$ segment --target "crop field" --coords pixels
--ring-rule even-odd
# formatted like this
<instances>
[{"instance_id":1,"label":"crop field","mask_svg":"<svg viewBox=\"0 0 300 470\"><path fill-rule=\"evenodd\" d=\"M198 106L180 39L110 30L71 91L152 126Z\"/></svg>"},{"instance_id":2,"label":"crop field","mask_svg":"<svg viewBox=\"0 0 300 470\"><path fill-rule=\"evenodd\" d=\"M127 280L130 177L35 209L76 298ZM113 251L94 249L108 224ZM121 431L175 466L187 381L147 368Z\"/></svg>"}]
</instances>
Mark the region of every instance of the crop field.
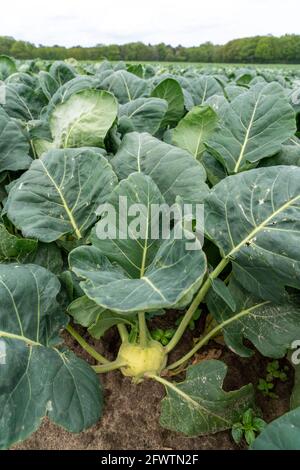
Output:
<instances>
[{"instance_id":1,"label":"crop field","mask_svg":"<svg viewBox=\"0 0 300 470\"><path fill-rule=\"evenodd\" d=\"M84 63L72 59L64 62L20 61L0 55L0 448L127 449L300 449L300 66L246 66L212 64Z\"/></svg>"}]
</instances>

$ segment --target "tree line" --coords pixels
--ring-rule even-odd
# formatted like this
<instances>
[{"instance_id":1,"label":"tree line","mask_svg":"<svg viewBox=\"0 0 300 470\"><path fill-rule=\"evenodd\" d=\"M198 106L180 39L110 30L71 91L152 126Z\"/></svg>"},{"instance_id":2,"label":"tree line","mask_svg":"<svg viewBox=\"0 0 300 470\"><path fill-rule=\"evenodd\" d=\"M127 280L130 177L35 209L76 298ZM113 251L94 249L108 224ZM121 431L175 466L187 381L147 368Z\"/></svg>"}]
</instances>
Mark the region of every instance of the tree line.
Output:
<instances>
[{"instance_id":1,"label":"tree line","mask_svg":"<svg viewBox=\"0 0 300 470\"><path fill-rule=\"evenodd\" d=\"M209 42L193 47L173 46L162 43L154 45L135 42L122 45L113 44L109 45L99 44L93 47L85 47L77 46L68 48L57 45L52 46L36 45L29 42L17 40L11 37L0 36L0 54L10 55L18 59L32 59L37 58L51 60L63 60L71 57L80 60L101 60L106 59L110 60L139 61L153 61L221 63L300 63L300 35L287 35L276 37L270 36L257 36L232 40L224 45L215 45Z\"/></svg>"}]
</instances>

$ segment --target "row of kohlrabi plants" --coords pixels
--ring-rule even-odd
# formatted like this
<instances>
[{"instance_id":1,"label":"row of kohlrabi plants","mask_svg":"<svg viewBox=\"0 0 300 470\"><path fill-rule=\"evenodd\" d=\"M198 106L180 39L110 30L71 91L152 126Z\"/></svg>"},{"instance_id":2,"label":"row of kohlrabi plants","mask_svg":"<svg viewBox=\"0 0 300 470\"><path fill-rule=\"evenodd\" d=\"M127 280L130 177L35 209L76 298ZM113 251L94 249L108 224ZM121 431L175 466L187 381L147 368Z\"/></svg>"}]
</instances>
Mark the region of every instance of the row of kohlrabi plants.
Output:
<instances>
[{"instance_id":1,"label":"row of kohlrabi plants","mask_svg":"<svg viewBox=\"0 0 300 470\"><path fill-rule=\"evenodd\" d=\"M249 69L198 69L194 67L166 69L153 66L102 63L94 64L30 62L17 64L9 57L0 57L0 197L2 209L0 223L0 447L7 448L36 431L44 415L71 432L80 432L100 420L104 405L100 374L117 369L137 383L146 380L155 380L165 387L166 394L161 404L161 425L169 430L195 436L231 429L250 408L257 411L253 384L228 392L222 388L228 367L220 360L205 360L191 365L191 359L216 336L222 335L227 348L242 357L250 357L255 349L268 358L283 359L300 337L300 142L297 136L299 105L299 78L296 73ZM186 238L178 239L171 219L169 239L151 237L151 210L152 205L204 205L205 242L195 250L187 250ZM143 237L98 238L97 227L104 221L97 208L109 203L115 210L117 227L122 216L119 200L126 196L130 204L142 204L147 210L147 226ZM299 381L295 381L291 414L285 416L283 426L275 422L263 432L254 446L273 449L286 439L299 444L299 434L290 432L300 427ZM206 316L206 328L187 353L173 362L168 359L198 312ZM90 337L101 340L108 329L118 328L121 348L112 361L94 349L78 332L87 329ZM164 345L150 334L152 319L172 309L181 311L180 321ZM95 360L92 367L67 348L60 334L65 329ZM176 381L176 373L186 369L184 381ZM184 226L183 230L199 244L199 240Z\"/></svg>"}]
</instances>

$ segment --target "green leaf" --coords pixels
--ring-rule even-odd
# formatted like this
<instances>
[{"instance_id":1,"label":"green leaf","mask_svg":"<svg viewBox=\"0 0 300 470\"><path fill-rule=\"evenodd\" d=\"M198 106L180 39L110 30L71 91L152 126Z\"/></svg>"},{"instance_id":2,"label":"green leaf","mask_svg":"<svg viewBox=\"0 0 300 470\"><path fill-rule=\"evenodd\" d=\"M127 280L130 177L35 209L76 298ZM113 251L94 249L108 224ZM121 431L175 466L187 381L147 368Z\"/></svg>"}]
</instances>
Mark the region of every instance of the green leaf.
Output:
<instances>
[{"instance_id":1,"label":"green leaf","mask_svg":"<svg viewBox=\"0 0 300 470\"><path fill-rule=\"evenodd\" d=\"M300 171L299 167L281 166L274 167L257 169L226 178L213 188L205 203L205 211L206 215L205 226L207 236L220 248L223 257L233 261L233 269L239 282L247 289L259 297L267 300L282 301L285 295L284 286L299 288L300 268L300 252L298 248L300 241Z\"/></svg>"},{"instance_id":2,"label":"green leaf","mask_svg":"<svg viewBox=\"0 0 300 470\"><path fill-rule=\"evenodd\" d=\"M144 78L144 66L141 64L129 64L127 67L127 71L141 78Z\"/></svg>"},{"instance_id":3,"label":"green leaf","mask_svg":"<svg viewBox=\"0 0 300 470\"><path fill-rule=\"evenodd\" d=\"M244 433L242 426L240 423L235 423L232 428L231 433L233 439L236 444L239 444L241 441L243 437Z\"/></svg>"},{"instance_id":4,"label":"green leaf","mask_svg":"<svg viewBox=\"0 0 300 470\"><path fill-rule=\"evenodd\" d=\"M68 312L73 318L76 323L88 328L90 335L99 340L104 335L107 330L116 325L121 323L129 325L133 325L133 321L131 317L126 318L124 315L120 315L101 307L86 296L82 296L73 301L68 308Z\"/></svg>"},{"instance_id":5,"label":"green leaf","mask_svg":"<svg viewBox=\"0 0 300 470\"><path fill-rule=\"evenodd\" d=\"M102 411L102 398L97 376L86 363L68 351L60 351L57 347L60 341L58 334L67 322L67 316L62 313L56 299L60 286L56 277L43 268L33 265L11 265L0 265L0 347L1 351L0 384L0 448L7 448L14 443L24 439L38 428L43 417L47 415L56 423L63 426L71 432L80 432L97 421Z\"/></svg>"},{"instance_id":6,"label":"green leaf","mask_svg":"<svg viewBox=\"0 0 300 470\"><path fill-rule=\"evenodd\" d=\"M217 114L208 106L199 106L197 107L193 107L189 112L178 124L174 130L173 139L173 143L179 147L189 151L195 158L200 159L205 149L204 143L209 139L215 128L218 120Z\"/></svg>"},{"instance_id":7,"label":"green leaf","mask_svg":"<svg viewBox=\"0 0 300 470\"><path fill-rule=\"evenodd\" d=\"M37 241L29 239L18 237L9 233L4 225L0 223L0 262L11 260L16 260L20 261L29 254L35 251L37 247Z\"/></svg>"},{"instance_id":8,"label":"green leaf","mask_svg":"<svg viewBox=\"0 0 300 470\"><path fill-rule=\"evenodd\" d=\"M4 55L0 55L0 80L4 80L17 71L16 65L14 60L10 57Z\"/></svg>"},{"instance_id":9,"label":"green leaf","mask_svg":"<svg viewBox=\"0 0 300 470\"><path fill-rule=\"evenodd\" d=\"M216 185L218 183L227 176L227 174L224 168L220 162L212 155L207 152L207 151L203 153L203 155L201 161L206 171L208 180L212 186Z\"/></svg>"},{"instance_id":10,"label":"green leaf","mask_svg":"<svg viewBox=\"0 0 300 470\"><path fill-rule=\"evenodd\" d=\"M255 434L254 430L250 429L245 431L245 439L248 445L251 446L255 440Z\"/></svg>"},{"instance_id":11,"label":"green leaf","mask_svg":"<svg viewBox=\"0 0 300 470\"><path fill-rule=\"evenodd\" d=\"M296 408L295 410L289 412L267 425L260 435L256 439L252 445L252 450L300 450L300 408Z\"/></svg>"},{"instance_id":12,"label":"green leaf","mask_svg":"<svg viewBox=\"0 0 300 470\"><path fill-rule=\"evenodd\" d=\"M294 111L290 105L282 87L276 83L254 86L248 91L238 96L229 103L222 106L219 113L220 121L218 128L207 144L209 150L224 166L230 174L237 173L255 167L261 159L272 156L279 151L283 142L294 134L296 129Z\"/></svg>"},{"instance_id":13,"label":"green leaf","mask_svg":"<svg viewBox=\"0 0 300 470\"><path fill-rule=\"evenodd\" d=\"M261 165L264 166L288 165L300 166L300 141L297 137L293 137L286 142L282 146L280 151L273 157L262 160Z\"/></svg>"},{"instance_id":14,"label":"green leaf","mask_svg":"<svg viewBox=\"0 0 300 470\"><path fill-rule=\"evenodd\" d=\"M76 73L74 69L68 64L62 61L55 61L51 66L49 70L49 74L55 79L57 83L61 86L68 82L76 77Z\"/></svg>"},{"instance_id":15,"label":"green leaf","mask_svg":"<svg viewBox=\"0 0 300 470\"><path fill-rule=\"evenodd\" d=\"M181 86L185 88L189 93L192 100L188 107L186 102L187 109L190 110L193 106L204 105L207 100L211 97L218 95L223 95L223 91L222 87L215 78L208 75L204 76L198 76L197 78L186 80L180 80Z\"/></svg>"},{"instance_id":16,"label":"green leaf","mask_svg":"<svg viewBox=\"0 0 300 470\"><path fill-rule=\"evenodd\" d=\"M193 437L210 433L214 433L231 428L234 423L239 419L240 415L252 405L254 400L252 383L238 390L229 392L224 392L222 388L227 369L226 365L219 361L209 360L188 368L185 381L177 384L171 383L164 380L164 384L166 387L167 396L163 399L160 422L162 426L172 431L181 432L188 436Z\"/></svg>"},{"instance_id":17,"label":"green leaf","mask_svg":"<svg viewBox=\"0 0 300 470\"><path fill-rule=\"evenodd\" d=\"M299 299L290 299L281 304L276 304L256 298L245 290L241 286L234 278L230 283L228 288L236 303L236 311L234 314L229 306L217 295L212 290L208 295L206 299L209 310L217 322L222 328L224 339L229 348L237 354L246 357L251 356L252 351L243 344L243 337L251 341L261 354L267 357L278 358L284 357L292 342L296 339L300 337L300 327L299 323L300 311Z\"/></svg>"},{"instance_id":18,"label":"green leaf","mask_svg":"<svg viewBox=\"0 0 300 470\"><path fill-rule=\"evenodd\" d=\"M67 149L63 150L53 150L44 155L38 160L34 160L29 170L16 181L9 194L7 204L7 211L9 219L20 229L25 237L32 237L48 243L58 239L65 234L71 234L80 240L96 220L96 210L98 206L106 201L117 181L116 177L109 164L105 158L88 149Z\"/></svg>"},{"instance_id":19,"label":"green leaf","mask_svg":"<svg viewBox=\"0 0 300 470\"><path fill-rule=\"evenodd\" d=\"M38 77L41 88L42 88L43 92L49 101L59 88L59 84L53 76L49 73L44 71L40 71Z\"/></svg>"},{"instance_id":20,"label":"green leaf","mask_svg":"<svg viewBox=\"0 0 300 470\"><path fill-rule=\"evenodd\" d=\"M152 135L157 132L159 128L167 110L167 103L165 100L157 98L139 98L135 100L120 106L119 117L119 131L123 134L134 131L141 132L147 132Z\"/></svg>"},{"instance_id":21,"label":"green leaf","mask_svg":"<svg viewBox=\"0 0 300 470\"><path fill-rule=\"evenodd\" d=\"M0 173L7 170L14 171L27 169L32 161L28 154L29 150L29 146L28 142L17 123L7 115L7 114L0 106Z\"/></svg>"},{"instance_id":22,"label":"green leaf","mask_svg":"<svg viewBox=\"0 0 300 470\"><path fill-rule=\"evenodd\" d=\"M151 96L162 99L167 101L168 107L166 114L161 125L161 127L171 126L172 127L178 123L184 113L184 97L182 89L178 81L172 78L166 78L159 83L152 91Z\"/></svg>"},{"instance_id":23,"label":"green leaf","mask_svg":"<svg viewBox=\"0 0 300 470\"><path fill-rule=\"evenodd\" d=\"M119 70L114 72L104 79L101 85L103 89L104 89L112 93L117 99L120 104L124 104L137 99L138 98L146 96L149 88L148 82L125 70Z\"/></svg>"},{"instance_id":24,"label":"green leaf","mask_svg":"<svg viewBox=\"0 0 300 470\"><path fill-rule=\"evenodd\" d=\"M212 288L215 294L222 299L232 312L236 312L236 302L232 294L226 285L223 281L219 279L212 280Z\"/></svg>"},{"instance_id":25,"label":"green leaf","mask_svg":"<svg viewBox=\"0 0 300 470\"><path fill-rule=\"evenodd\" d=\"M104 91L96 90L84 90L71 96L68 100L56 106L50 117L50 127L54 142L55 148L78 147L104 147L104 138L116 119L118 110L118 105L113 95Z\"/></svg>"},{"instance_id":26,"label":"green leaf","mask_svg":"<svg viewBox=\"0 0 300 470\"><path fill-rule=\"evenodd\" d=\"M5 91L5 102L2 106L9 116L26 122L30 120L38 119L42 108L47 105L48 100L44 94L37 77L35 76L24 73L15 73L6 80Z\"/></svg>"},{"instance_id":27,"label":"green leaf","mask_svg":"<svg viewBox=\"0 0 300 470\"><path fill-rule=\"evenodd\" d=\"M205 183L206 175L203 166L198 162L187 152L174 146L165 143L145 133L139 134L134 132L126 135L123 140L119 150L111 161L119 179L125 179L132 173L138 171L150 176L156 184L160 190L167 203L171 205L176 202L176 197L180 196L185 203L201 203L208 192L208 187Z\"/></svg>"},{"instance_id":28,"label":"green leaf","mask_svg":"<svg viewBox=\"0 0 300 470\"><path fill-rule=\"evenodd\" d=\"M119 196L128 196L128 206L134 203L142 204L141 222L139 230L134 235L132 226L137 216L132 216L128 224L130 236L116 229L115 237L100 239L98 235L99 225L92 233L92 247L88 246L78 248L71 252L69 259L71 268L77 275L86 280L80 284L87 296L101 306L119 313L133 313L139 311L151 311L176 305L179 301L183 301L185 305L190 302L192 296L201 283L206 270L206 260L202 250L190 251L186 249L185 231L181 239L175 239L172 231L170 238L165 240L152 237L151 226L151 204L161 204L164 200L158 188L150 177L139 173L133 173L127 180L121 181L113 193L109 201L116 210L117 217L115 223L116 227L122 231L118 224ZM103 220L98 223L102 226Z\"/></svg>"},{"instance_id":29,"label":"green leaf","mask_svg":"<svg viewBox=\"0 0 300 470\"><path fill-rule=\"evenodd\" d=\"M26 256L26 262L42 266L57 275L61 274L63 269L63 262L61 250L59 248L55 243L44 243L38 242L36 249L30 255Z\"/></svg>"}]
</instances>

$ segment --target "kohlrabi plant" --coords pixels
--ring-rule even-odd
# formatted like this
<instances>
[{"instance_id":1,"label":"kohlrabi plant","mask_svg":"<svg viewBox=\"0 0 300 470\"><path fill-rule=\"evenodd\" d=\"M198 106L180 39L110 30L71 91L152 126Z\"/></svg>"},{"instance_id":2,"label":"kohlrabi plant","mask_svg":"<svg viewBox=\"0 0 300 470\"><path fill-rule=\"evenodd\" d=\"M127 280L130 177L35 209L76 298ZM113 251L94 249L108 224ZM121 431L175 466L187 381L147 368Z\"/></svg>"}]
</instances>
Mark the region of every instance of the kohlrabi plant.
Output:
<instances>
[{"instance_id":1,"label":"kohlrabi plant","mask_svg":"<svg viewBox=\"0 0 300 470\"><path fill-rule=\"evenodd\" d=\"M100 375L113 371L131 379L137 386L144 381L154 381L164 386L166 394L161 403L160 426L187 436L197 436L231 429L251 442L263 423L247 410L256 409L254 388L251 382L234 391L222 388L228 366L221 360L193 361L194 356L222 335L222 347L243 358L250 358L255 348L261 355L275 360L285 357L294 341L300 340L300 195L299 140L295 135L297 106L291 98L298 84L294 77L256 71L249 83L240 85L239 71L212 75L195 69L148 77L144 67L130 68L105 62L97 69L90 66L87 75L66 63L55 63L38 73L15 71L13 60L5 60L5 99L0 106L0 197L2 209L0 231L0 447L7 448L34 432L45 416L72 432L79 432L99 421L105 405ZM112 328L119 332L113 359L107 352L105 333ZM73 354L71 337L91 356L90 364ZM168 330L156 326L164 315L168 315ZM96 339L102 342L102 355L93 345ZM186 352L181 355L178 346L184 342ZM169 378L186 371L181 380ZM272 368L273 375L284 371Z\"/></svg>"}]
</instances>

